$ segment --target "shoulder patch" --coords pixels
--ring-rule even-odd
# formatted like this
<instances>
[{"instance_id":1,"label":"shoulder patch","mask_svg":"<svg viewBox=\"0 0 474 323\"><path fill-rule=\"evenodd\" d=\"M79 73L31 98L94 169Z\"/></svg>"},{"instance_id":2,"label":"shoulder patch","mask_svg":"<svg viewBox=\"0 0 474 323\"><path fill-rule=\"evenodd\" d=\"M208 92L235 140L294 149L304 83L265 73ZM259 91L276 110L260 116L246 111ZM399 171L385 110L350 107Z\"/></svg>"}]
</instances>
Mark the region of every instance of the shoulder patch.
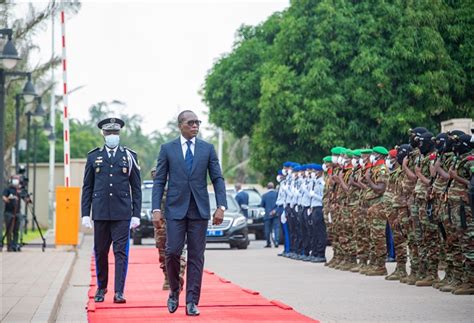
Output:
<instances>
[{"instance_id":1,"label":"shoulder patch","mask_svg":"<svg viewBox=\"0 0 474 323\"><path fill-rule=\"evenodd\" d=\"M88 155L100 149L98 148L100 147L97 147L91 150L87 153Z\"/></svg>"}]
</instances>

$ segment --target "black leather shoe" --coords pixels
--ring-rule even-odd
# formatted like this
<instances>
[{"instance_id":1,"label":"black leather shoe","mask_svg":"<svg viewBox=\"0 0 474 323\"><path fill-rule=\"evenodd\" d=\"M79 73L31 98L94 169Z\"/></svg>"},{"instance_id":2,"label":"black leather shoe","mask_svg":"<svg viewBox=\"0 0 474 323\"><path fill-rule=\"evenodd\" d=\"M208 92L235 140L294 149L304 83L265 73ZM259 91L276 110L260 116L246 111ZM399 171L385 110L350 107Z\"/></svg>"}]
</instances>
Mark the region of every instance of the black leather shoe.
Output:
<instances>
[{"instance_id":1,"label":"black leather shoe","mask_svg":"<svg viewBox=\"0 0 474 323\"><path fill-rule=\"evenodd\" d=\"M167 302L167 306L170 313L174 313L177 309L179 306L179 292L175 291L177 292L170 292L169 297Z\"/></svg>"},{"instance_id":2,"label":"black leather shoe","mask_svg":"<svg viewBox=\"0 0 474 323\"><path fill-rule=\"evenodd\" d=\"M264 248L271 248L271 245L267 244L267 246L266 244Z\"/></svg>"},{"instance_id":3,"label":"black leather shoe","mask_svg":"<svg viewBox=\"0 0 474 323\"><path fill-rule=\"evenodd\" d=\"M104 302L105 294L107 293L107 289L97 289L94 299L95 302Z\"/></svg>"},{"instance_id":4,"label":"black leather shoe","mask_svg":"<svg viewBox=\"0 0 474 323\"><path fill-rule=\"evenodd\" d=\"M191 316L196 316L200 315L199 309L195 303L187 303L186 306L186 315Z\"/></svg>"},{"instance_id":5,"label":"black leather shoe","mask_svg":"<svg viewBox=\"0 0 474 323\"><path fill-rule=\"evenodd\" d=\"M114 303L126 303L126 298L125 300L124 296L122 292L116 292L114 296Z\"/></svg>"}]
</instances>

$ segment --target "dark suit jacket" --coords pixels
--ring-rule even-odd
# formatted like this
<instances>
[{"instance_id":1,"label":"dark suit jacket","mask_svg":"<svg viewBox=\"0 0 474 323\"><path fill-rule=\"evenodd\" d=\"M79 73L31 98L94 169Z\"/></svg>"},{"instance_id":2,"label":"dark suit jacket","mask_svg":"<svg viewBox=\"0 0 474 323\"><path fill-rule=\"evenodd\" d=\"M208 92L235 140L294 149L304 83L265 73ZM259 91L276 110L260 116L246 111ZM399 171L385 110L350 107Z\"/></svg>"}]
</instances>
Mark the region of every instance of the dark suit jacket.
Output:
<instances>
[{"instance_id":1,"label":"dark suit jacket","mask_svg":"<svg viewBox=\"0 0 474 323\"><path fill-rule=\"evenodd\" d=\"M241 208L242 212L245 217L248 217L249 199L249 194L243 190L236 194L235 199Z\"/></svg>"},{"instance_id":2,"label":"dark suit jacket","mask_svg":"<svg viewBox=\"0 0 474 323\"><path fill-rule=\"evenodd\" d=\"M264 220L272 218L271 217L271 211L276 210L276 202L278 194L275 190L271 190L267 192L262 196L261 207L265 208L265 211Z\"/></svg>"},{"instance_id":3,"label":"dark suit jacket","mask_svg":"<svg viewBox=\"0 0 474 323\"><path fill-rule=\"evenodd\" d=\"M152 210L161 209L161 203L165 186L168 181L168 187L165 208L165 213L166 219L173 219L177 220L182 219L186 216L192 193L198 208L200 217L204 219L210 219L210 214L209 196L207 189L207 174L208 172L214 188L216 199L216 205L227 207L225 183L221 171L218 159L213 145L197 138L195 142L193 164L192 169L189 175L185 163L181 145L180 138L177 139L162 145L158 158L152 194Z\"/></svg>"}]
</instances>

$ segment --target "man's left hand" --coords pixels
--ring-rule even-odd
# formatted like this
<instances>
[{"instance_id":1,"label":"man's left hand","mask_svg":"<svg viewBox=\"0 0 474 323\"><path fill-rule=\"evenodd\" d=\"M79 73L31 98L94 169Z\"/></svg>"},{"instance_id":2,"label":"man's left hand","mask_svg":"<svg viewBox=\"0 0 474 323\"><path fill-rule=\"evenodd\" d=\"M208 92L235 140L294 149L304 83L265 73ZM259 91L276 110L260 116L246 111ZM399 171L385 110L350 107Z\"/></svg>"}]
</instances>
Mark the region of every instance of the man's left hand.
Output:
<instances>
[{"instance_id":1,"label":"man's left hand","mask_svg":"<svg viewBox=\"0 0 474 323\"><path fill-rule=\"evenodd\" d=\"M224 216L224 212L221 208L217 208L213 216L213 219L212 224L214 225L218 225L222 224Z\"/></svg>"},{"instance_id":2,"label":"man's left hand","mask_svg":"<svg viewBox=\"0 0 474 323\"><path fill-rule=\"evenodd\" d=\"M137 228L140 224L140 218L136 217L132 217L131 220L130 224L130 228L133 229Z\"/></svg>"}]
</instances>

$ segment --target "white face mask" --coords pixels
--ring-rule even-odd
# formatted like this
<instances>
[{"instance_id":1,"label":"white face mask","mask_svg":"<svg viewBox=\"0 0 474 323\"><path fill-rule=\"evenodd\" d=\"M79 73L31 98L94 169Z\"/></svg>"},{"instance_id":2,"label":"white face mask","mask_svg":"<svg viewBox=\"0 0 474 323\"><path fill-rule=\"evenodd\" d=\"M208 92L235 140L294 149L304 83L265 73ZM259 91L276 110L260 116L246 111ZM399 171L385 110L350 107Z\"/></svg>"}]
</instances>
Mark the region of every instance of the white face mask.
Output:
<instances>
[{"instance_id":1,"label":"white face mask","mask_svg":"<svg viewBox=\"0 0 474 323\"><path fill-rule=\"evenodd\" d=\"M344 163L344 158L341 156L339 156L337 160L337 162L339 165L343 165Z\"/></svg>"},{"instance_id":2,"label":"white face mask","mask_svg":"<svg viewBox=\"0 0 474 323\"><path fill-rule=\"evenodd\" d=\"M392 167L392 163L390 159L386 159L388 160L385 160L385 164L387 167L387 168L391 169Z\"/></svg>"},{"instance_id":3,"label":"white face mask","mask_svg":"<svg viewBox=\"0 0 474 323\"><path fill-rule=\"evenodd\" d=\"M282 173L283 175L287 175L288 173L286 169L282 169Z\"/></svg>"},{"instance_id":4,"label":"white face mask","mask_svg":"<svg viewBox=\"0 0 474 323\"><path fill-rule=\"evenodd\" d=\"M113 149L114 148L118 146L120 141L120 136L118 135L111 134L106 136L105 137L105 142L106 146Z\"/></svg>"},{"instance_id":5,"label":"white face mask","mask_svg":"<svg viewBox=\"0 0 474 323\"><path fill-rule=\"evenodd\" d=\"M18 185L19 187L19 180L17 179L12 179L12 182L11 182L13 186L17 187Z\"/></svg>"},{"instance_id":6,"label":"white face mask","mask_svg":"<svg viewBox=\"0 0 474 323\"><path fill-rule=\"evenodd\" d=\"M288 174L291 175L292 175L293 172L292 169L288 169Z\"/></svg>"},{"instance_id":7,"label":"white face mask","mask_svg":"<svg viewBox=\"0 0 474 323\"><path fill-rule=\"evenodd\" d=\"M360 158L359 161L359 165L362 167L364 167L365 164L363 158Z\"/></svg>"},{"instance_id":8,"label":"white face mask","mask_svg":"<svg viewBox=\"0 0 474 323\"><path fill-rule=\"evenodd\" d=\"M309 177L310 176L310 172L309 171L305 171L305 177Z\"/></svg>"},{"instance_id":9,"label":"white face mask","mask_svg":"<svg viewBox=\"0 0 474 323\"><path fill-rule=\"evenodd\" d=\"M354 168L355 167L357 166L358 162L358 160L354 158L351 160L351 163Z\"/></svg>"},{"instance_id":10,"label":"white face mask","mask_svg":"<svg viewBox=\"0 0 474 323\"><path fill-rule=\"evenodd\" d=\"M369 159L370 163L374 163L376 160L376 159L375 155L370 155Z\"/></svg>"},{"instance_id":11,"label":"white face mask","mask_svg":"<svg viewBox=\"0 0 474 323\"><path fill-rule=\"evenodd\" d=\"M281 174L280 176L279 174L276 178L277 182L281 182L282 178Z\"/></svg>"},{"instance_id":12,"label":"white face mask","mask_svg":"<svg viewBox=\"0 0 474 323\"><path fill-rule=\"evenodd\" d=\"M316 173L314 172L311 173L311 178L314 178L312 179L316 178Z\"/></svg>"},{"instance_id":13,"label":"white face mask","mask_svg":"<svg viewBox=\"0 0 474 323\"><path fill-rule=\"evenodd\" d=\"M296 179L297 178L297 174L296 173L292 173L292 175L291 173L292 179Z\"/></svg>"},{"instance_id":14,"label":"white face mask","mask_svg":"<svg viewBox=\"0 0 474 323\"><path fill-rule=\"evenodd\" d=\"M328 168L326 164L324 164L322 165L323 171L327 172Z\"/></svg>"},{"instance_id":15,"label":"white face mask","mask_svg":"<svg viewBox=\"0 0 474 323\"><path fill-rule=\"evenodd\" d=\"M331 156L332 163L336 164L338 161L338 156Z\"/></svg>"}]
</instances>

